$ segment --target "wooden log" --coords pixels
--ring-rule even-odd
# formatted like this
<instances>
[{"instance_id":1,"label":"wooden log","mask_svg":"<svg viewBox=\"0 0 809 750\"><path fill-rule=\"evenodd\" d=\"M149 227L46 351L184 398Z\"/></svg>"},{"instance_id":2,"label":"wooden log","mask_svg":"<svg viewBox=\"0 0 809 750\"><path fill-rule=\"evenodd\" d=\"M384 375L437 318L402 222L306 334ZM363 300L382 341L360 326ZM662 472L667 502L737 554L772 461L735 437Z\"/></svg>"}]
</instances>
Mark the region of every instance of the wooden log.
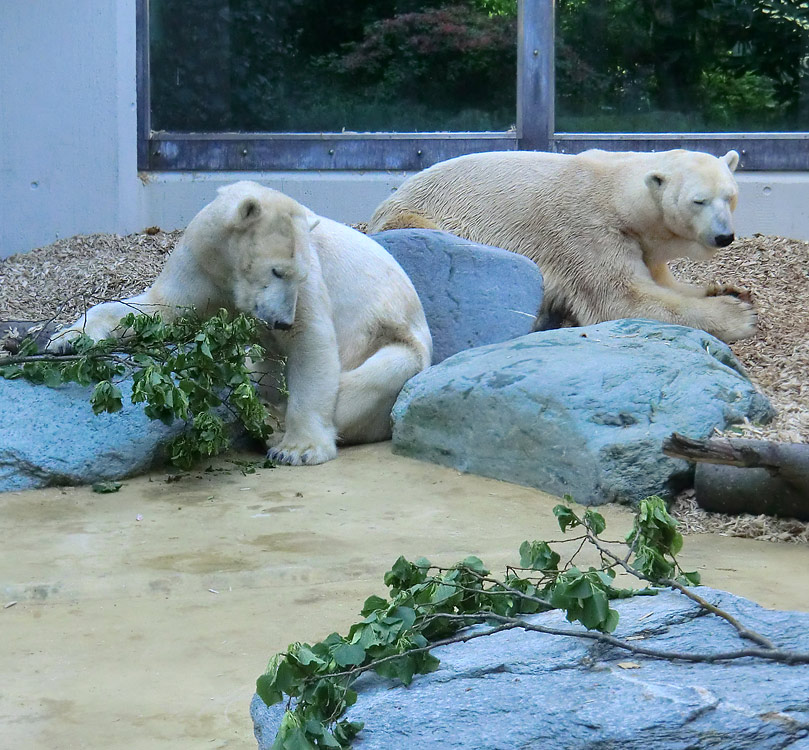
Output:
<instances>
[{"instance_id":1,"label":"wooden log","mask_svg":"<svg viewBox=\"0 0 809 750\"><path fill-rule=\"evenodd\" d=\"M763 514L809 520L809 445L804 444L730 438L717 438L697 440L675 433L664 441L663 452L667 455L696 462L695 479L696 498L699 505L709 511L736 514L742 513Z\"/></svg>"}]
</instances>

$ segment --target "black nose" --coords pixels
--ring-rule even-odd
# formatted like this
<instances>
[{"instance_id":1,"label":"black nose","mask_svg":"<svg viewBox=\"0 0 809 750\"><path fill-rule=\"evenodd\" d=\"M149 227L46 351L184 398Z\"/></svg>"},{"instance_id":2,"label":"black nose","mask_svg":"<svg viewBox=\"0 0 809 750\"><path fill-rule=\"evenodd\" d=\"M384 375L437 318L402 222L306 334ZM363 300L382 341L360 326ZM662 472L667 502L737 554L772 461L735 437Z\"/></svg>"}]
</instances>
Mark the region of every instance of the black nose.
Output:
<instances>
[{"instance_id":1,"label":"black nose","mask_svg":"<svg viewBox=\"0 0 809 750\"><path fill-rule=\"evenodd\" d=\"M717 247L725 247L729 245L733 242L735 238L735 234L725 234L721 235L717 235L715 238L715 243Z\"/></svg>"},{"instance_id":2,"label":"black nose","mask_svg":"<svg viewBox=\"0 0 809 750\"><path fill-rule=\"evenodd\" d=\"M291 329L292 325L291 323L282 322L277 320L272 327L277 330L282 330L286 331Z\"/></svg>"}]
</instances>

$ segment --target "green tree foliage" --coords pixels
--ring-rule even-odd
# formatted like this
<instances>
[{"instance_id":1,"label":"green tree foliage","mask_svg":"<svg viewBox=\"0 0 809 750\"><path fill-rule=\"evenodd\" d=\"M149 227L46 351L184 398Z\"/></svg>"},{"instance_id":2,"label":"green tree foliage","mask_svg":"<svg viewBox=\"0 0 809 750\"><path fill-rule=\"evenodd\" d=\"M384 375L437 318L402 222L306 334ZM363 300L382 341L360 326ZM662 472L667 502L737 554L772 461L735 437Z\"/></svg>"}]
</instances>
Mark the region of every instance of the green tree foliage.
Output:
<instances>
[{"instance_id":1,"label":"green tree foliage","mask_svg":"<svg viewBox=\"0 0 809 750\"><path fill-rule=\"evenodd\" d=\"M776 0L558 0L557 83L560 129L653 130L801 129L801 107L806 107L804 84L809 70L809 3Z\"/></svg>"},{"instance_id":2,"label":"green tree foliage","mask_svg":"<svg viewBox=\"0 0 809 750\"><path fill-rule=\"evenodd\" d=\"M463 0L451 2L416 0L353 0L336 7L325 0L204 0L192 4L177 0L155 0L151 6L151 74L154 128L169 130L243 130L285 131L506 129L515 118L516 30L515 4L506 0Z\"/></svg>"},{"instance_id":3,"label":"green tree foliage","mask_svg":"<svg viewBox=\"0 0 809 750\"><path fill-rule=\"evenodd\" d=\"M220 453L229 446L230 440L221 409L227 410L254 437L265 440L272 430L267 423L267 413L257 394L249 363L264 360L266 353L259 343L258 322L251 317L240 315L231 318L225 310L204 321L191 311L167 324L158 312L152 315L131 313L121 319L120 328L127 333L123 341L118 337L95 341L83 335L73 342L74 353L64 356L38 353L33 341L24 342L17 355L2 360L0 376L10 379L23 377L33 383L55 387L63 383L74 382L84 386L95 385L89 401L95 414L122 410L122 394L117 384L125 377L132 377L132 404L143 404L147 417L171 424L176 418L186 422L186 430L171 442L168 454L170 461L180 468L188 468L204 457Z\"/></svg>"},{"instance_id":4,"label":"green tree foliage","mask_svg":"<svg viewBox=\"0 0 809 750\"><path fill-rule=\"evenodd\" d=\"M151 52L153 127L170 130L315 131L506 130L516 117L516 0L349 0L336 7L327 0L153 0L151 4ZM809 2L799 0L557 0L556 78L558 130L684 130L804 129L809 112Z\"/></svg>"}]
</instances>

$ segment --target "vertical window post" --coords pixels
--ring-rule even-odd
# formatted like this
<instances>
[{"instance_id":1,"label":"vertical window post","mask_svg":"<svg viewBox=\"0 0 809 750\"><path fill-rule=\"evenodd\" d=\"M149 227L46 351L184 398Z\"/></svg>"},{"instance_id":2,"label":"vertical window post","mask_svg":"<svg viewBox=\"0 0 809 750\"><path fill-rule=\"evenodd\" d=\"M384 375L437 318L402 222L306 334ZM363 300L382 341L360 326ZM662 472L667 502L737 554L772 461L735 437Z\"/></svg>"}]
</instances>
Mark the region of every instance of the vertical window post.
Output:
<instances>
[{"instance_id":1,"label":"vertical window post","mask_svg":"<svg viewBox=\"0 0 809 750\"><path fill-rule=\"evenodd\" d=\"M554 106L555 102L554 63L555 0L519 0L518 40L517 121L518 148L526 150L550 150L554 129Z\"/></svg>"},{"instance_id":2,"label":"vertical window post","mask_svg":"<svg viewBox=\"0 0 809 750\"><path fill-rule=\"evenodd\" d=\"M148 0L136 0L136 60L137 96L137 169L144 171L150 169L150 160L149 155L151 130L150 115L151 111L150 92L148 15Z\"/></svg>"}]
</instances>

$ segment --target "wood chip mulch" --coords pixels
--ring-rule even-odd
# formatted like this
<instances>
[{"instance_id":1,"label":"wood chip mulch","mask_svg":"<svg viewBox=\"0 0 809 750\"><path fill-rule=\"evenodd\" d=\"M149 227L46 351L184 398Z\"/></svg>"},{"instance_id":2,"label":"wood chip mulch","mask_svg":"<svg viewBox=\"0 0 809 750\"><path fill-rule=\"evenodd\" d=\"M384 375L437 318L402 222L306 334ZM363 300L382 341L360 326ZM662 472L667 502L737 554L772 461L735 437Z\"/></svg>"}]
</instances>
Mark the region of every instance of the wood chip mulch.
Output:
<instances>
[{"instance_id":1,"label":"wood chip mulch","mask_svg":"<svg viewBox=\"0 0 809 750\"><path fill-rule=\"evenodd\" d=\"M736 435L791 442L809 442L809 242L758 235L738 240L707 263L681 260L671 264L675 274L685 281L714 281L750 289L759 314L759 331L755 337L731 345L753 382L768 396L779 414L769 426L742 425L731 430ZM181 233L152 230L127 236L99 234L62 239L48 246L0 260L0 320L73 321L89 304L131 296L144 290L156 277ZM809 542L809 524L763 517L733 517L703 512L693 499L693 491L686 491L672 506L687 533L711 532L780 541Z\"/></svg>"}]
</instances>

